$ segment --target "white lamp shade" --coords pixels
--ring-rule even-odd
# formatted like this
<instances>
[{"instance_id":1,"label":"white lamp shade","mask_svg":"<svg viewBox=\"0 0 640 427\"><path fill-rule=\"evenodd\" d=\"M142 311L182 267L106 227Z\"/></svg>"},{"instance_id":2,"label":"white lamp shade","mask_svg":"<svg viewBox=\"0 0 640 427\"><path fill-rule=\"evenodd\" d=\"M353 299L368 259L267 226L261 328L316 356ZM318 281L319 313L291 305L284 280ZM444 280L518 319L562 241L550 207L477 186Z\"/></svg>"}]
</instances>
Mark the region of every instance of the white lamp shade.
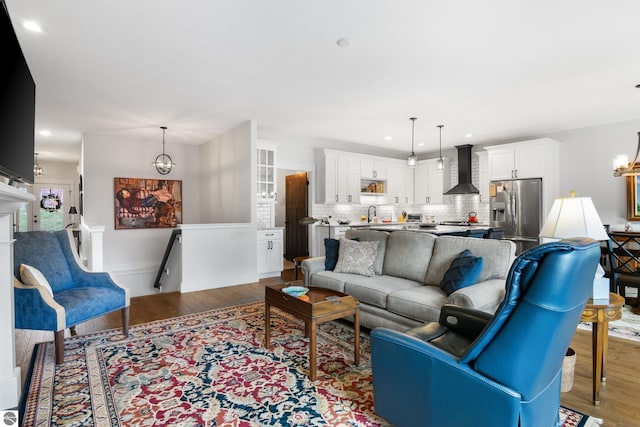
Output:
<instances>
[{"instance_id":1,"label":"white lamp shade","mask_svg":"<svg viewBox=\"0 0 640 427\"><path fill-rule=\"evenodd\" d=\"M554 203L548 216L540 232L540 237L555 238L560 239L578 237L586 237L601 241L609 238L590 197L569 197L555 199Z\"/></svg>"}]
</instances>

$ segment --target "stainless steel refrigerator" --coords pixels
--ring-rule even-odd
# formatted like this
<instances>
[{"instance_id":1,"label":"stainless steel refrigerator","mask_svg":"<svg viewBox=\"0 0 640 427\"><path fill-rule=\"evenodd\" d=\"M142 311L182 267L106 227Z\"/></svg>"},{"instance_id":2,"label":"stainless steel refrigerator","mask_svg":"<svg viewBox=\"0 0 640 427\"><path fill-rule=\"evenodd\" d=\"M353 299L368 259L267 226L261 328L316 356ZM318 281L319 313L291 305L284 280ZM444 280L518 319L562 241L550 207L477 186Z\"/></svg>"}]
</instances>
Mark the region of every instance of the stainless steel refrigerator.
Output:
<instances>
[{"instance_id":1,"label":"stainless steel refrigerator","mask_svg":"<svg viewBox=\"0 0 640 427\"><path fill-rule=\"evenodd\" d=\"M539 244L539 233L542 226L542 178L522 179L496 181L491 181L490 186L490 226L494 228L500 227L504 229L503 238L516 242L516 255Z\"/></svg>"}]
</instances>

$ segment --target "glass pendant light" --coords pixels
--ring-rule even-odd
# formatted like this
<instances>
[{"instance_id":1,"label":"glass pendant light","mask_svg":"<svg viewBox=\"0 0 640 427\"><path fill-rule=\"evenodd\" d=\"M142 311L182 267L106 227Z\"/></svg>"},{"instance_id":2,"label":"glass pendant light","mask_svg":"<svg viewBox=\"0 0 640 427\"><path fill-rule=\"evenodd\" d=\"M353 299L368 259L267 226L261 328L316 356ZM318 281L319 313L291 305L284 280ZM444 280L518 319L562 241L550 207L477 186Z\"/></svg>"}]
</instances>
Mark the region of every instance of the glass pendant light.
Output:
<instances>
[{"instance_id":1,"label":"glass pendant light","mask_svg":"<svg viewBox=\"0 0 640 427\"><path fill-rule=\"evenodd\" d=\"M441 139L442 133L442 129L444 125L438 125L440 136L439 158L436 163L436 169L439 170L444 170L444 162L442 156L442 142L441 144L442 137Z\"/></svg>"},{"instance_id":2,"label":"glass pendant light","mask_svg":"<svg viewBox=\"0 0 640 427\"><path fill-rule=\"evenodd\" d=\"M411 117L410 119L412 122L412 137L411 142L412 148L411 155L408 156L407 161L407 165L410 167L415 167L417 163L417 157L414 151L414 133L415 123L416 117Z\"/></svg>"},{"instance_id":3,"label":"glass pendant light","mask_svg":"<svg viewBox=\"0 0 640 427\"><path fill-rule=\"evenodd\" d=\"M156 167L156 169L161 175L165 175L169 174L172 169L175 165L170 156L165 153L165 133L168 127L162 126L161 127L163 134L162 142L163 146L162 154L158 155L156 159L152 164Z\"/></svg>"},{"instance_id":4,"label":"glass pendant light","mask_svg":"<svg viewBox=\"0 0 640 427\"><path fill-rule=\"evenodd\" d=\"M38 160L37 158L39 153L36 152L35 154L34 152L35 158L33 170L34 176L42 176L43 174L43 168L38 164Z\"/></svg>"}]
</instances>

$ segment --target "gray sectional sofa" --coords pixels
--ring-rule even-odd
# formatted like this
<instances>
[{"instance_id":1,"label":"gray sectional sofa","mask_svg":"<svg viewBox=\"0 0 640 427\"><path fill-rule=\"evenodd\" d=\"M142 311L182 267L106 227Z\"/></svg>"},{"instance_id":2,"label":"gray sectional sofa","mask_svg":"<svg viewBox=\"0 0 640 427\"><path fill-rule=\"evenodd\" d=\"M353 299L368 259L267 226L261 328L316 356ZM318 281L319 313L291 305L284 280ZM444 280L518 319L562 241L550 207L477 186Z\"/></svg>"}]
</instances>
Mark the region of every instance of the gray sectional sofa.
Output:
<instances>
[{"instance_id":1,"label":"gray sectional sofa","mask_svg":"<svg viewBox=\"0 0 640 427\"><path fill-rule=\"evenodd\" d=\"M361 310L360 323L368 328L385 327L402 330L427 322L438 320L441 308L445 304L449 303L477 309L493 313L504 297L505 280L515 256L515 245L512 241L449 236L437 237L433 234L408 231L387 232L383 231L349 229L345 235L346 239L358 239L362 242L379 241L374 265L375 275L369 276L325 270L325 257L308 258L301 263L306 285L333 289L356 297L360 302ZM482 269L476 283L447 295L439 286L454 257L467 248L475 256L480 256L484 259Z\"/></svg>"}]
</instances>

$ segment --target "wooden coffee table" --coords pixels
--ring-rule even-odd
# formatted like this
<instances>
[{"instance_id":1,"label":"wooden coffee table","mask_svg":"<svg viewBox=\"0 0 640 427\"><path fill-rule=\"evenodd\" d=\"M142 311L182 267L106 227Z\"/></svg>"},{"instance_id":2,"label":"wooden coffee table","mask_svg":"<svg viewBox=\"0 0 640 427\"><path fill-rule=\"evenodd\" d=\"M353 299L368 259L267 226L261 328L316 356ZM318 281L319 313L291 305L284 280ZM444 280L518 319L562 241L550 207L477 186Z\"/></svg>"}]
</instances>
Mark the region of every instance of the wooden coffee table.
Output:
<instances>
[{"instance_id":1,"label":"wooden coffee table","mask_svg":"<svg viewBox=\"0 0 640 427\"><path fill-rule=\"evenodd\" d=\"M305 334L309 339L309 379L315 382L317 371L317 325L322 323L351 315L354 315L354 364L359 365L360 328L359 323L359 302L352 296L333 290L315 287L310 287L308 293L309 301L305 301L296 297L287 294L281 290L288 286L304 286L303 280L289 283L274 285L266 285L265 290L265 347L270 349L270 313L272 305L304 321L305 325Z\"/></svg>"}]
</instances>

